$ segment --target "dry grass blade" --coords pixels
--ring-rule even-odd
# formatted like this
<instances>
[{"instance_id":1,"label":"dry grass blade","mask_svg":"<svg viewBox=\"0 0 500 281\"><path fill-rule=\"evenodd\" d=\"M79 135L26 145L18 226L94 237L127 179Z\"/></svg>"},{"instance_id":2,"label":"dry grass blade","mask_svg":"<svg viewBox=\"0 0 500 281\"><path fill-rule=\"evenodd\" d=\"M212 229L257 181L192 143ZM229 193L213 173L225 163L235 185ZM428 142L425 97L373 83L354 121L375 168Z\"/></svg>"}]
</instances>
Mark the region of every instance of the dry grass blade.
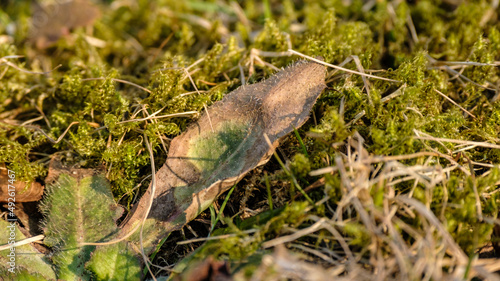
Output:
<instances>
[{"instance_id":1,"label":"dry grass blade","mask_svg":"<svg viewBox=\"0 0 500 281\"><path fill-rule=\"evenodd\" d=\"M364 266L373 272L377 272L377 280L456 280L464 277L470 264L469 277L473 276L495 280L500 277L493 273L498 265L494 263L488 263L484 260L470 260L429 206L429 202L421 202L406 195L397 195L395 188L403 182L415 182L414 186L421 185L430 190L447 182L450 173L459 168L457 164L451 163L445 167L434 164L436 157L441 158L446 155L431 151L424 151L407 155L381 156L369 155L363 147L363 140L357 134L346 142L345 154L340 154L335 159L335 165L313 171L310 175L337 174L342 183L342 195L337 203L337 208L332 219L316 218L316 224L277 239L265 242L265 247L282 243L293 243L299 234L310 234L313 230L326 229L334 225L341 229L353 224L360 225L369 241L361 252L369 256L369 262ZM351 239L348 238L344 247L342 241L346 236L344 231L341 244L346 259L343 263L343 267L331 267L344 275L344 280L371 280L371 277L358 277L350 266L359 264L359 258L355 256L359 250L354 253ZM383 199L375 207L375 200L366 191L380 190L381 187L384 192ZM406 166L399 161L428 158L422 165ZM423 227L418 227L407 223L402 220L416 220L422 221ZM319 257L316 253L305 251L310 254ZM475 188L476 202L479 195ZM323 228L317 223L322 222ZM336 237L335 232L329 231Z\"/></svg>"},{"instance_id":2,"label":"dry grass blade","mask_svg":"<svg viewBox=\"0 0 500 281\"><path fill-rule=\"evenodd\" d=\"M262 245L263 248L268 248L276 246L280 244L285 244L283 243L294 241L301 237L315 232L322 228L323 228L323 223L327 220L323 218L322 218L308 228L302 229L298 231L293 234L287 236L283 236L275 239L264 242Z\"/></svg>"},{"instance_id":3,"label":"dry grass blade","mask_svg":"<svg viewBox=\"0 0 500 281\"><path fill-rule=\"evenodd\" d=\"M403 203L415 208L415 210L429 221L433 226L437 228L441 235L444 239L447 245L451 250L450 254L454 255L457 258L460 265L466 265L468 262L468 258L460 247L456 244L454 240L449 233L431 211L422 203L412 198L407 197L403 196L397 196L395 200Z\"/></svg>"},{"instance_id":4,"label":"dry grass blade","mask_svg":"<svg viewBox=\"0 0 500 281\"><path fill-rule=\"evenodd\" d=\"M117 124L120 124L134 122L138 122L150 120L155 119L169 118L178 117L186 117L198 114L200 113L196 111L190 111L178 113L156 116L161 110L158 111L148 116L143 118L133 119L117 122Z\"/></svg>"},{"instance_id":5,"label":"dry grass blade","mask_svg":"<svg viewBox=\"0 0 500 281\"><path fill-rule=\"evenodd\" d=\"M14 242L16 243L10 244L0 245L0 251L7 250L11 248L12 247L17 247L28 244L40 241L41 241L46 237L43 235L38 235L36 236L35 236L18 241Z\"/></svg>"},{"instance_id":6,"label":"dry grass blade","mask_svg":"<svg viewBox=\"0 0 500 281\"><path fill-rule=\"evenodd\" d=\"M111 78L112 81L119 82L125 84L131 85L144 91L150 93L148 94L152 94L152 92L148 89L137 84L126 80L114 78ZM103 77L99 77L97 78L87 78L80 80L83 81L90 81L101 80L105 80L107 79Z\"/></svg>"},{"instance_id":7,"label":"dry grass blade","mask_svg":"<svg viewBox=\"0 0 500 281\"><path fill-rule=\"evenodd\" d=\"M60 142L68 132L71 127L80 123L81 122L75 121L71 123L70 124L66 129L59 137L56 141L52 138L44 131L38 127L37 126L29 125L25 125L24 127L31 129L33 129L41 133L52 143L56 144Z\"/></svg>"},{"instance_id":8,"label":"dry grass blade","mask_svg":"<svg viewBox=\"0 0 500 281\"><path fill-rule=\"evenodd\" d=\"M63 65L59 65L49 71L43 72L30 71L22 68L11 62L6 59L15 58L19 58L23 56L6 56L1 58L0 57L0 62L2 62L0 65L2 64L6 64L6 65L11 67L19 71L30 74L34 74L47 75L51 73L53 71L62 66Z\"/></svg>"},{"instance_id":9,"label":"dry grass blade","mask_svg":"<svg viewBox=\"0 0 500 281\"><path fill-rule=\"evenodd\" d=\"M145 252L143 244L143 235L144 225L147 218L151 210L154 198L153 196L150 196L150 201L147 209L143 217L142 221L140 225L140 252L146 266L153 279L156 281L156 279L149 265L150 261ZM155 170L154 155L151 146L148 141L148 137L144 134L145 143L150 157L151 165L152 177L151 184L152 194L155 194L156 186Z\"/></svg>"},{"instance_id":10,"label":"dry grass blade","mask_svg":"<svg viewBox=\"0 0 500 281\"><path fill-rule=\"evenodd\" d=\"M421 140L426 140L440 142L446 142L458 144L469 145L480 147L495 149L500 149L500 145L485 142L481 142L462 140L444 138L440 138L429 136L420 136L418 135L413 138ZM417 134L422 132L420 132L416 131Z\"/></svg>"},{"instance_id":11,"label":"dry grass blade","mask_svg":"<svg viewBox=\"0 0 500 281\"><path fill-rule=\"evenodd\" d=\"M477 117L470 112L464 108L447 96L441 92L436 89L433 89L434 91L452 103L458 107L462 110L469 115L474 118L476 118Z\"/></svg>"}]
</instances>

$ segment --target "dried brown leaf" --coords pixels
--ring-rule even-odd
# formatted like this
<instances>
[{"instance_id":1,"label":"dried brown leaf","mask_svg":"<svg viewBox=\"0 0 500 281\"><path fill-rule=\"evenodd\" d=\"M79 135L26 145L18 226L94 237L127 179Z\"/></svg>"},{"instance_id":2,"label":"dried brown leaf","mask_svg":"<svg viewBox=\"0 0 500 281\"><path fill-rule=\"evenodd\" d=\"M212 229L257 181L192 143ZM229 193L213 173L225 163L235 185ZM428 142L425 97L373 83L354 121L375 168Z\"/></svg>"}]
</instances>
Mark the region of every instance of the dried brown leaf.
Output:
<instances>
[{"instance_id":1,"label":"dried brown leaf","mask_svg":"<svg viewBox=\"0 0 500 281\"><path fill-rule=\"evenodd\" d=\"M146 221L144 233L147 237L144 244L147 248L168 232L179 229L212 204L215 199L238 181L247 173L256 167L267 162L273 150L265 140L264 135L268 136L275 148L280 139L303 124L307 120L310 111L319 95L325 87L325 66L312 62L300 61L262 82L241 87L225 96L223 100L215 104L182 134L172 141L167 160L163 167L156 174L157 185L151 210ZM143 218L148 209L152 190L151 185L122 226L123 236L134 229Z\"/></svg>"},{"instance_id":2,"label":"dried brown leaf","mask_svg":"<svg viewBox=\"0 0 500 281\"><path fill-rule=\"evenodd\" d=\"M37 182L33 182L29 183L20 181L14 181L11 183L9 183L10 177L9 179L8 170L4 168L0 168L0 183L2 183L0 189L0 202L6 203L14 199L16 203L37 201L40 200L43 194L44 188L41 184ZM10 196L9 192L14 192L14 196Z\"/></svg>"}]
</instances>

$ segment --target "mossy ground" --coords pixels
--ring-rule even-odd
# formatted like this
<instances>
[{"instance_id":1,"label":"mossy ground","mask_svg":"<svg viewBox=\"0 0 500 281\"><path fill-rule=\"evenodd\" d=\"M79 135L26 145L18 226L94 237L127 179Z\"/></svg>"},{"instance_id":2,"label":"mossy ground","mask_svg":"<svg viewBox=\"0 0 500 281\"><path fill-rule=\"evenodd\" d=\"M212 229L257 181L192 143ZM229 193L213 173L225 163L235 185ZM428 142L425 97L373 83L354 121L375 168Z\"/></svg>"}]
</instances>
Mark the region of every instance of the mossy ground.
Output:
<instances>
[{"instance_id":1,"label":"mossy ground","mask_svg":"<svg viewBox=\"0 0 500 281\"><path fill-rule=\"evenodd\" d=\"M244 276L267 270L259 261L272 252L264 246L275 238L308 229L320 220L322 228L285 243L303 261L314 261L331 273L360 280L374 272L386 278L423 278L480 276L476 257L481 248L491 243L498 210L500 106L499 97L500 24L498 12L490 1L411 1L222 1L115 1L99 1L102 16L89 27L78 28L51 47L39 51L30 41L30 1L2 1L0 15L0 86L0 161L26 181L43 180L47 173L49 158L59 154L66 162L85 168L104 167L116 200L127 209L147 187L150 161L142 138L145 132L152 144L157 168L164 163L170 139L181 133L196 115L179 116L126 123L121 121L142 118L160 110L162 115L202 110L242 84L241 75L251 84L275 73L271 66L282 67L299 58L295 56L261 56L267 65L255 61L253 49L270 52L285 52L289 47L311 56L322 56L326 62L338 65L352 56L358 56L365 72L400 81L394 82L370 79L367 85L360 76L329 70L326 89L316 104L309 122L283 142L277 155L288 164L283 168L275 159L241 181L227 203L219 232L231 234L230 238L206 244L194 257L201 260L208 254L232 262L234 268ZM181 241L197 235L206 237L222 199L182 231L173 233L152 262L164 266L174 264L198 247L199 243L176 245ZM56 140L72 122L77 122L57 145L27 125L36 125ZM45 75L28 73L7 65L5 60L30 71L51 71ZM405 201L408 196L423 203L428 212L421 212L417 203ZM316 206L312 206L299 191L302 187ZM447 232L443 233L430 217L437 218ZM116 79L136 83L147 90L120 82ZM462 249L456 252L447 235ZM313 172L324 167L334 167L324 173ZM431 256L445 263L423 261ZM352 60L343 67L357 69ZM455 104L443 97L440 92L449 97Z\"/></svg>"}]
</instances>

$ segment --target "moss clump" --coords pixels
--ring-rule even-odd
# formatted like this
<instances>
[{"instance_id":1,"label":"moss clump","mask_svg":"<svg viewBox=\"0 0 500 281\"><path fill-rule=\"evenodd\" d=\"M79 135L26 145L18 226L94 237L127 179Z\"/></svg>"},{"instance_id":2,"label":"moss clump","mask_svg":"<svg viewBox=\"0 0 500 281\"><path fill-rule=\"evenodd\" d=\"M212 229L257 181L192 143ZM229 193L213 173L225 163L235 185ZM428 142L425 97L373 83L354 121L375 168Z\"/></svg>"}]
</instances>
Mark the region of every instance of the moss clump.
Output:
<instances>
[{"instance_id":1,"label":"moss clump","mask_svg":"<svg viewBox=\"0 0 500 281\"><path fill-rule=\"evenodd\" d=\"M305 177L311 170L311 165L308 158L305 155L301 154L296 154L293 160L290 164L290 168L293 174L297 175L300 177Z\"/></svg>"}]
</instances>

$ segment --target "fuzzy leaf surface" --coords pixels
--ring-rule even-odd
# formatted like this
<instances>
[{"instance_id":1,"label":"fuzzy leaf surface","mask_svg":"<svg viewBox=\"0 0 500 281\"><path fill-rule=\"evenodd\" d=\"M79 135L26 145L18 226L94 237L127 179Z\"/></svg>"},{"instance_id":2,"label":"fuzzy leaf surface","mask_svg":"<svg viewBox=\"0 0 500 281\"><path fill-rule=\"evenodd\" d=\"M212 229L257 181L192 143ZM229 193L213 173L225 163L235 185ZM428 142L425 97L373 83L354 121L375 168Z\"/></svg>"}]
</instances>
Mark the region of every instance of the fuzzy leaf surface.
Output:
<instances>
[{"instance_id":1,"label":"fuzzy leaf surface","mask_svg":"<svg viewBox=\"0 0 500 281\"><path fill-rule=\"evenodd\" d=\"M108 183L102 175L94 175L92 171L82 170L74 170L70 173L62 173L57 182L49 186L48 196L43 203L43 210L46 216L45 227L45 238L44 242L55 250L53 261L57 268L57 278L65 280L89 280L91 274L84 268L85 264L90 258L91 253L96 246L80 246L84 242L100 242L112 236L116 231L116 205L113 199Z\"/></svg>"},{"instance_id":2,"label":"fuzzy leaf surface","mask_svg":"<svg viewBox=\"0 0 500 281\"><path fill-rule=\"evenodd\" d=\"M135 255L126 244L125 242L109 245L102 247L98 247L92 254L92 256L86 267L94 273L96 280L140 280L141 274L141 267Z\"/></svg>"},{"instance_id":3,"label":"fuzzy leaf surface","mask_svg":"<svg viewBox=\"0 0 500 281\"><path fill-rule=\"evenodd\" d=\"M49 261L35 248L30 244L20 245L15 247L15 255L16 273L12 273L8 272L8 263L10 260L9 254L12 253L8 250L0 251L0 259L1 265L0 272L0 276L5 276L12 277L12 280L56 280L56 275ZM0 236L0 245L8 244L9 240L8 239L11 233L8 227L12 225L4 220L0 220L0 229L2 229ZM26 238L19 230L16 223L15 232L15 237L16 241L22 240Z\"/></svg>"}]
</instances>

